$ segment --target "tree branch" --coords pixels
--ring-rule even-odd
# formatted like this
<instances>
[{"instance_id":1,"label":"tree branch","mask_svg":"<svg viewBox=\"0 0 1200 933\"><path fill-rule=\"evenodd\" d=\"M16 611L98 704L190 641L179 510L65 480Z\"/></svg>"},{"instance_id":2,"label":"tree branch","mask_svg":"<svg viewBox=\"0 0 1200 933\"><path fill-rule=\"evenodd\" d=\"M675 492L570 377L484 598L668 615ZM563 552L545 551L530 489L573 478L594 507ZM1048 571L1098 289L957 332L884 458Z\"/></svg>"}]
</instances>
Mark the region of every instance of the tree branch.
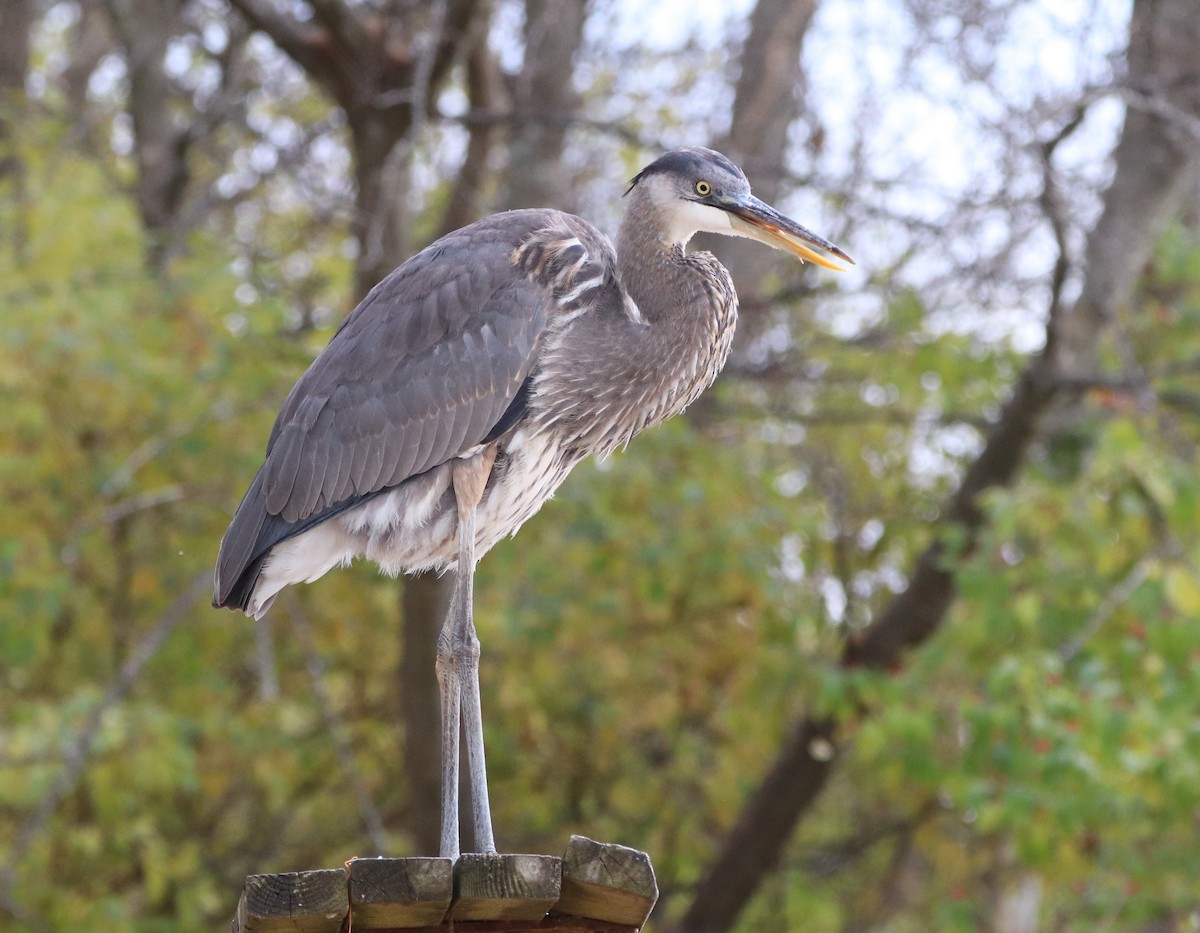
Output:
<instances>
[{"instance_id":1,"label":"tree branch","mask_svg":"<svg viewBox=\"0 0 1200 933\"><path fill-rule=\"evenodd\" d=\"M484 109L474 107L464 112L455 114L438 111L437 115L442 119L459 123L468 128L480 126L518 126L524 124L537 124L551 127L591 129L614 137L641 149L662 149L667 147L661 141L647 136L630 127L625 121L591 118L576 112L552 110L539 107L512 107Z\"/></svg>"},{"instance_id":2,"label":"tree branch","mask_svg":"<svg viewBox=\"0 0 1200 933\"><path fill-rule=\"evenodd\" d=\"M1140 558L1126 575L1111 588L1101 602L1069 640L1060 646L1058 652L1060 659L1064 662L1068 662L1078 655L1086 644L1103 626L1119 607L1125 603L1145 580L1152 564L1158 555L1151 553Z\"/></svg>"},{"instance_id":3,"label":"tree branch","mask_svg":"<svg viewBox=\"0 0 1200 933\"><path fill-rule=\"evenodd\" d=\"M745 806L717 856L697 884L695 897L680 922L679 930L689 933L722 933L732 928L740 911L767 874L775 865L795 825L795 815L808 807L824 786L837 753L833 740L835 724L832 720L805 718L789 739L764 778Z\"/></svg>"},{"instance_id":4,"label":"tree branch","mask_svg":"<svg viewBox=\"0 0 1200 933\"><path fill-rule=\"evenodd\" d=\"M311 75L317 77L328 67L324 58L317 50L326 39L326 31L279 12L264 0L230 0L231 5L248 21L253 28L264 33L287 55Z\"/></svg>"}]
</instances>

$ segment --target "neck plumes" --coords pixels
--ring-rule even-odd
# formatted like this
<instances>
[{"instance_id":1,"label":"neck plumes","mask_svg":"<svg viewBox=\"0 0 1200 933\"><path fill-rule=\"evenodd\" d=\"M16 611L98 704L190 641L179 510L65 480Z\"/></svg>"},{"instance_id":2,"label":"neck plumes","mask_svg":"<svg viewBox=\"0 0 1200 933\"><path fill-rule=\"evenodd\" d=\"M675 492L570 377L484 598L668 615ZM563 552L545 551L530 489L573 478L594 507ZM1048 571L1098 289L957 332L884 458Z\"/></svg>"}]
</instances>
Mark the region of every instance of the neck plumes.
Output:
<instances>
[{"instance_id":1,"label":"neck plumes","mask_svg":"<svg viewBox=\"0 0 1200 933\"><path fill-rule=\"evenodd\" d=\"M622 286L629 294L648 323L671 321L686 329L690 325L702 328L705 318L725 310L725 304L736 314L736 299L727 273L709 253L685 254L684 248L693 231L672 229L669 214L661 209L649 191L639 186L628 194L629 203L619 231L617 244L618 270Z\"/></svg>"},{"instance_id":2,"label":"neck plumes","mask_svg":"<svg viewBox=\"0 0 1200 933\"><path fill-rule=\"evenodd\" d=\"M684 253L691 230L671 230L670 215L658 209L650 194L635 187L618 235L617 266L622 288L628 293L645 324L632 332L619 357L624 372L631 377L628 398L638 397L643 416L638 419L638 430L679 413L713 382L728 358L737 316L737 299L728 272L707 252Z\"/></svg>"},{"instance_id":3,"label":"neck plumes","mask_svg":"<svg viewBox=\"0 0 1200 933\"><path fill-rule=\"evenodd\" d=\"M650 323L669 319L678 313L681 297L678 293L679 278L689 270L681 268L683 256L680 248L665 241L659 230L650 224L638 224L630 210L621 224L617 242L617 267L622 288L635 303L643 319Z\"/></svg>"},{"instance_id":4,"label":"neck plumes","mask_svg":"<svg viewBox=\"0 0 1200 933\"><path fill-rule=\"evenodd\" d=\"M665 235L661 216L649 203L640 203L636 188L618 237L616 268L622 296L612 293L612 303L574 317L544 357L533 391L543 418L569 439L565 445L578 456L590 453L605 454L627 443L635 434L684 410L715 378L728 357L736 316L736 298L728 274L709 253L684 254L680 240Z\"/></svg>"}]
</instances>

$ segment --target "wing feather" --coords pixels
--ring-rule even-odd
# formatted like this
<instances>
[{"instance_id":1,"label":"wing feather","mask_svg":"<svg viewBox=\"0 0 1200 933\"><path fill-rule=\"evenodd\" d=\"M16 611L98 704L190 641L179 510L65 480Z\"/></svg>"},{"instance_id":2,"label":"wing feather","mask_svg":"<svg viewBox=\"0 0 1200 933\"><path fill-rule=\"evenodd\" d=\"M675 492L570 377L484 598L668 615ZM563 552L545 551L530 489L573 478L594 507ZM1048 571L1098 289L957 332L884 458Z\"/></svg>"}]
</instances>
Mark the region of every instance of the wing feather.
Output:
<instances>
[{"instance_id":1,"label":"wing feather","mask_svg":"<svg viewBox=\"0 0 1200 933\"><path fill-rule=\"evenodd\" d=\"M352 491L349 477L343 467L347 465L350 452L343 447L339 447L332 454L325 467L325 474L330 480L322 483L322 488L329 491L325 501L319 504L319 507L327 507L335 502L348 498Z\"/></svg>"},{"instance_id":2,"label":"wing feather","mask_svg":"<svg viewBox=\"0 0 1200 933\"><path fill-rule=\"evenodd\" d=\"M307 501L318 498L320 491L318 471L322 476L324 472L324 464L317 460L315 445L310 443L302 446L300 450L299 463L295 474L296 478L295 483L291 491L291 499L298 501Z\"/></svg>"},{"instance_id":3,"label":"wing feather","mask_svg":"<svg viewBox=\"0 0 1200 933\"><path fill-rule=\"evenodd\" d=\"M520 248L535 232L563 222L558 212L539 210L498 214L442 238L389 275L354 310L286 398L268 441L266 461L235 515L218 560L215 603L223 605L249 598L254 584L242 575L258 573L263 555L278 542L365 498L429 470L494 436L498 422L515 423L514 402L534 368L554 309L553 283L540 283L529 268L513 266Z\"/></svg>"},{"instance_id":4,"label":"wing feather","mask_svg":"<svg viewBox=\"0 0 1200 933\"><path fill-rule=\"evenodd\" d=\"M406 263L372 291L298 383L280 415L279 441L268 453L264 479L268 511L292 522L306 519L319 504L332 505L344 499L344 472L328 469L335 459L343 465L349 448L354 495L367 495L423 472L479 443L510 403L532 365L551 310L552 294L513 269L511 254L529 234L547 223L546 212L520 212L491 219L452 234ZM331 407L328 430L314 428L325 407ZM501 333L508 339L488 339Z\"/></svg>"}]
</instances>

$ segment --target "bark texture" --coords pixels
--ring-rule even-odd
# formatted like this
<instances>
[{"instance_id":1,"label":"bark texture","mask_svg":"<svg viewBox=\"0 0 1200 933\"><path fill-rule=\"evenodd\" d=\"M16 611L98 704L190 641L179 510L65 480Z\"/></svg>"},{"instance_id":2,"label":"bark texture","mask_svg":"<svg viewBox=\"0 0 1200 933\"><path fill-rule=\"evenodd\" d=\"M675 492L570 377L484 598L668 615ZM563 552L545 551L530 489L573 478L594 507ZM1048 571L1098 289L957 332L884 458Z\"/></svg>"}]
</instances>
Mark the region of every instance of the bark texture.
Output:
<instances>
[{"instance_id":1,"label":"bark texture","mask_svg":"<svg viewBox=\"0 0 1200 933\"><path fill-rule=\"evenodd\" d=\"M575 205L562 156L569 117L578 114L581 102L573 84L574 61L582 42L588 4L585 0L526 0L524 29L525 57L522 68L511 83L514 118L511 128L507 168L500 209L549 206L573 212Z\"/></svg>"},{"instance_id":2,"label":"bark texture","mask_svg":"<svg viewBox=\"0 0 1200 933\"><path fill-rule=\"evenodd\" d=\"M148 235L148 264L153 269L160 268L190 180L188 157L194 138L190 125L179 123L174 112L175 86L164 70L164 56L171 40L181 33L181 6L167 0L106 0L105 4L113 31L124 52L129 75L129 111L134 137L134 155L137 166L135 198L142 224Z\"/></svg>"},{"instance_id":3,"label":"bark texture","mask_svg":"<svg viewBox=\"0 0 1200 933\"><path fill-rule=\"evenodd\" d=\"M0 146L4 146L10 135L24 97L24 84L29 65L30 47L30 34L33 16L33 0L10 0L0 6ZM20 163L15 154L8 152L6 146L0 153L0 178L20 172Z\"/></svg>"},{"instance_id":4,"label":"bark texture","mask_svg":"<svg viewBox=\"0 0 1200 933\"><path fill-rule=\"evenodd\" d=\"M398 144L420 127L456 61L469 46L487 6L480 0L443 0L435 3L406 5L391 14L375 13L371 7L335 0L312 0L313 19L301 20L266 0L231 0L252 27L265 33L311 77L344 111L351 137L356 187L353 232L360 246L355 275L355 298L361 297L404 258L403 237L397 219L403 215L394 180L393 162Z\"/></svg>"},{"instance_id":5,"label":"bark texture","mask_svg":"<svg viewBox=\"0 0 1200 933\"><path fill-rule=\"evenodd\" d=\"M801 54L803 42L816 8L816 0L758 0L751 14L749 32L740 51L733 112L729 132L715 142L716 147L744 169L753 183L755 195L772 204L783 194L784 167L788 157L788 131L800 114L804 87ZM781 261L775 251L762 249L759 245L723 239L715 247L732 274L752 332L755 308L761 304L765 281Z\"/></svg>"}]
</instances>

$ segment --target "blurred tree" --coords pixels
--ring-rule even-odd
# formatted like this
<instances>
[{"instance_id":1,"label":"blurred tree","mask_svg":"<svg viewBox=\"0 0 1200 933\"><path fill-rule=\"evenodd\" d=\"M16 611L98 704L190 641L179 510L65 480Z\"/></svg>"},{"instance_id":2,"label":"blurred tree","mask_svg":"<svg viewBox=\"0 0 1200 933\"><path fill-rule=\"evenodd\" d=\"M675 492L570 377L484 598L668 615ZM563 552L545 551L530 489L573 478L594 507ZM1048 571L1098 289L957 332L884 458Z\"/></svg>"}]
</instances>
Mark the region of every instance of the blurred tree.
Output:
<instances>
[{"instance_id":1,"label":"blurred tree","mask_svg":"<svg viewBox=\"0 0 1200 933\"><path fill-rule=\"evenodd\" d=\"M161 267L172 228L179 218L181 206L190 180L189 153L193 140L193 121L178 118L177 91L166 71L165 57L169 46L182 30L182 7L177 4L155 0L114 0L105 4L114 33L121 44L129 76L128 112L131 120L137 169L135 195L141 221L146 229L149 246L148 260L152 268Z\"/></svg>"},{"instance_id":2,"label":"blurred tree","mask_svg":"<svg viewBox=\"0 0 1200 933\"><path fill-rule=\"evenodd\" d=\"M0 10L0 108L0 141L10 134L14 114L24 97L24 84L29 64L30 36L34 13L32 0L15 0ZM10 163L0 167L0 173L9 173L16 167Z\"/></svg>"},{"instance_id":3,"label":"blurred tree","mask_svg":"<svg viewBox=\"0 0 1200 933\"><path fill-rule=\"evenodd\" d=\"M396 228L404 197L397 145L407 138L413 146L453 66L476 33L478 18L486 19L486 6L474 0L444 0L438 3L397 3L377 10L336 0L322 0L311 5L311 17L302 18L260 0L234 0L233 6L292 59L339 105L350 131L355 187L355 207L352 226L360 251L357 258L354 294L361 298L408 254L406 232Z\"/></svg>"},{"instance_id":4,"label":"blurred tree","mask_svg":"<svg viewBox=\"0 0 1200 933\"><path fill-rule=\"evenodd\" d=\"M579 208L573 197L568 166L563 158L568 129L579 116L582 102L574 83L576 59L582 46L588 3L584 0L525 0L522 38L525 51L521 68L512 78L511 116L504 190L497 206L502 209L536 206L551 206L573 212Z\"/></svg>"},{"instance_id":5,"label":"blurred tree","mask_svg":"<svg viewBox=\"0 0 1200 933\"><path fill-rule=\"evenodd\" d=\"M760 0L754 5L749 21L750 28L737 56L739 65L730 125L714 143L714 147L732 157L755 181L755 192L769 203L777 203L784 192L789 154L789 131L800 115L804 83L800 52L817 4L808 0ZM772 282L771 271L782 263L769 251L754 248L751 244L735 244L724 251L740 295L743 319L749 317L752 325L762 325L762 315L756 313L769 298L768 285Z\"/></svg>"},{"instance_id":6,"label":"blurred tree","mask_svg":"<svg viewBox=\"0 0 1200 933\"><path fill-rule=\"evenodd\" d=\"M662 146L711 140L741 150L761 194L828 192L837 217L814 195L789 210L846 242L861 263L854 276L811 278L792 263L739 274L748 319L733 364L700 413L638 439L629 455L582 467L545 514L483 564L478 595L496 825L504 848L552 852L572 830L650 850L664 891L655 925L682 929L961 930L1029 928L1183 930L1193 921L1200 740L1195 726L1200 504L1195 481L1200 245L1184 208L1195 164L1194 24L1181 0L1135 3L1133 20L1101 3L1083 21L1042 3L759 4L726 20L677 15L672 39L656 35L656 8L610 4L288 4L202 0L150 9L138 36L136 5L61 0L25 8L28 64L13 70L19 131L0 138L0 156L23 166L19 187L0 179L0 398L0 485L6 504L0 558L0 914L17 929L189 929L225 923L244 873L332 865L354 853L421 849L438 727L420 704L433 666L415 645L442 613L436 588L412 587L399 639L378 623L394 615L395 589L366 566L333 574L278 606L258 633L195 596L283 395L355 297L415 245L533 189L612 228L623 178ZM152 141L169 145L160 175Z\"/></svg>"}]
</instances>

